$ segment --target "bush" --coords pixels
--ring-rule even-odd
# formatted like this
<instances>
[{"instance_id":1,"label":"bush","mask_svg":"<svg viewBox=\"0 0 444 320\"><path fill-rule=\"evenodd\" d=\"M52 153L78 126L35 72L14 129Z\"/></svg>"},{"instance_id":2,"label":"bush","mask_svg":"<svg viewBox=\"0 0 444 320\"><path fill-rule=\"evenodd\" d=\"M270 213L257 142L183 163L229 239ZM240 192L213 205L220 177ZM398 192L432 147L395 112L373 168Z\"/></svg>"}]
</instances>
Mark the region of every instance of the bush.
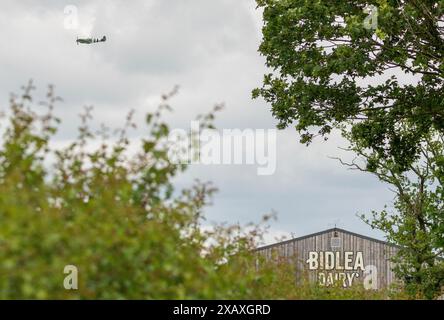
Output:
<instances>
[{"instance_id":1,"label":"bush","mask_svg":"<svg viewBox=\"0 0 444 320\"><path fill-rule=\"evenodd\" d=\"M198 182L191 188L178 192L173 189L172 178L187 168L170 163L166 141L169 131L168 125L162 121L162 112L169 110L168 101L171 95L165 95L158 110L147 115L146 121L150 134L141 140L137 154L129 153L127 132L133 125L131 112L115 141L104 141L98 148L91 148L90 142L101 137L89 130L90 108L82 115L78 139L65 148L53 149L50 144L60 122L52 113L58 99L50 88L46 105L49 111L42 115L32 111L32 82L19 97L13 96L10 101L11 111L3 136L0 153L0 299L237 299L384 298L386 293L370 293L357 289L349 290L320 288L307 284L295 287L292 265L260 261L254 253L255 239L261 236L260 226L255 226L245 233L237 226L215 226L209 231L202 231L203 208L208 205L215 190L211 184ZM67 265L78 267L78 290L65 290L64 285L64 270ZM54 159L52 166L48 165L49 159ZM209 120L203 126L211 126ZM202 119L213 119L209 116Z\"/></svg>"}]
</instances>

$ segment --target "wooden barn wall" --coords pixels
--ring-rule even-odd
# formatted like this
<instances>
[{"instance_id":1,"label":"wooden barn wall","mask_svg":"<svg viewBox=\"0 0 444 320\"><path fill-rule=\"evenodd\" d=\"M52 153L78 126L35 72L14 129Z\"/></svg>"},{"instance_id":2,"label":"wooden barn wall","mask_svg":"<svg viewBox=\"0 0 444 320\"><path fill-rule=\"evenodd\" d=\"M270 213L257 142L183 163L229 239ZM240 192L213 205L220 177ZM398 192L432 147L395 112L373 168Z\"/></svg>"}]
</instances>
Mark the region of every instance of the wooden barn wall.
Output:
<instances>
[{"instance_id":1,"label":"wooden barn wall","mask_svg":"<svg viewBox=\"0 0 444 320\"><path fill-rule=\"evenodd\" d=\"M345 252L362 252L365 266L374 265L377 269L377 288L385 288L396 280L393 271L394 264L389 260L397 253L397 247L387 244L381 241L377 241L349 233L337 230L337 236L342 239L342 246L338 249L332 249L330 240L335 234L334 230L304 238L297 239L258 249L258 253L270 259L277 256L281 258L285 258L296 264L296 270L301 271L307 276L307 273L311 281L317 281L318 277L318 273L324 271L308 270L307 265L307 261L310 252L340 251L342 258ZM355 281L362 281L365 273L361 271Z\"/></svg>"}]
</instances>

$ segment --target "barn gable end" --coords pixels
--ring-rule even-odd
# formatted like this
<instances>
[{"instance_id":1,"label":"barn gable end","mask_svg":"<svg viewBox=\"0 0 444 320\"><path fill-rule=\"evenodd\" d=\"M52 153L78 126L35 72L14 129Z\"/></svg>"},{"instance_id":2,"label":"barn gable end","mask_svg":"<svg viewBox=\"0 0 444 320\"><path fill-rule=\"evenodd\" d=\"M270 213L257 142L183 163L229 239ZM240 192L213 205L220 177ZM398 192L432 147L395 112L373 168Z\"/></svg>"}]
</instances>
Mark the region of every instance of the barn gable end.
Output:
<instances>
[{"instance_id":1,"label":"barn gable end","mask_svg":"<svg viewBox=\"0 0 444 320\"><path fill-rule=\"evenodd\" d=\"M361 281L368 289L379 289L387 287L396 280L393 271L394 265L391 260L397 253L398 247L392 244L337 228L333 228L317 233L258 248L257 252L268 259L275 257L285 258L296 265L297 274L302 272L307 275L311 281L317 282L322 285L329 285L333 281L339 280L347 287Z\"/></svg>"}]
</instances>

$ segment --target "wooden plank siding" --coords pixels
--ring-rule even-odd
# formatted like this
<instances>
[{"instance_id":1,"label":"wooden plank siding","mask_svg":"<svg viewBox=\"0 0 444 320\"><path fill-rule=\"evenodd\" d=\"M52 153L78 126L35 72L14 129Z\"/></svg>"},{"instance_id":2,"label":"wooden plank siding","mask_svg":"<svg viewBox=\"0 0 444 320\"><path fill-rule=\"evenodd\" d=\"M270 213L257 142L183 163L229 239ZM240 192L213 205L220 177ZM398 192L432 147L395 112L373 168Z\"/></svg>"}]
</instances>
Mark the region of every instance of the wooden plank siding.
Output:
<instances>
[{"instance_id":1,"label":"wooden plank siding","mask_svg":"<svg viewBox=\"0 0 444 320\"><path fill-rule=\"evenodd\" d=\"M277 258L286 260L296 264L296 278L301 277L301 271L308 276L310 281L318 281L328 274L341 274L356 273L353 281L363 281L369 273L371 266L376 267L376 272L375 278L377 281L376 286L378 289L387 287L396 280L393 272L394 264L389 260L397 253L398 247L383 241L364 236L341 229L337 228L333 228L325 231L258 248L256 251L267 259ZM341 257L339 267L344 266L344 256L345 252L353 252L355 259L358 254L362 253L365 270L358 269L350 271L333 269L331 270L324 270L320 267L315 270L309 270L307 261L310 254L314 254L315 251L319 256L329 252L330 255L337 254ZM331 238L336 236L342 240L342 245L338 248L331 248Z\"/></svg>"}]
</instances>

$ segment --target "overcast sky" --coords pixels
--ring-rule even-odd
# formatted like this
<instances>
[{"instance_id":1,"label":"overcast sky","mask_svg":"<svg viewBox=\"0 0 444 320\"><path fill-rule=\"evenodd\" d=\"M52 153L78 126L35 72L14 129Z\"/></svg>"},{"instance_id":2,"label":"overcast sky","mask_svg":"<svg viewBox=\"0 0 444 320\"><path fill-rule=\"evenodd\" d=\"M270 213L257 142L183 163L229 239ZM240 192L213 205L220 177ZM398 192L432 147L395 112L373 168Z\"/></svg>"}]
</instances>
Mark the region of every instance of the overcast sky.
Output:
<instances>
[{"instance_id":1,"label":"overcast sky","mask_svg":"<svg viewBox=\"0 0 444 320\"><path fill-rule=\"evenodd\" d=\"M155 106L161 94L180 84L180 93L171 102L176 112L168 118L174 127L187 129L196 114L209 111L215 103L225 102L226 107L215 122L218 128L232 128L273 129L276 123L266 102L251 99L251 89L260 86L265 69L264 60L257 51L260 40L261 16L252 0L138 0L66 1L2 0L0 10L0 111L7 108L9 95L32 78L38 88L37 94L43 97L47 84L55 84L57 93L64 99L55 112L64 120L56 141L61 144L76 137L77 115L85 105L94 105L95 124L104 123L113 127L121 126L128 111L134 108L140 117ZM335 223L342 228L383 239L381 234L372 230L356 217L356 213L368 213L392 202L393 197L388 188L371 176L348 170L328 157L341 155L338 147L346 145L339 137L332 137L328 142L318 141L308 147L299 144L299 137L293 128L277 133L277 170L273 176L257 176L256 166L211 166L195 165L176 181L179 188L189 186L195 178L212 181L220 189L207 213L208 221L242 223L259 221L262 215L274 210L278 213L278 221L272 223L268 240L277 235L291 235L299 236L333 227ZM66 29L64 9L68 5L75 5L78 10L78 29ZM108 42L96 45L76 45L75 38L91 36L100 38L104 35L108 36Z\"/></svg>"}]
</instances>

